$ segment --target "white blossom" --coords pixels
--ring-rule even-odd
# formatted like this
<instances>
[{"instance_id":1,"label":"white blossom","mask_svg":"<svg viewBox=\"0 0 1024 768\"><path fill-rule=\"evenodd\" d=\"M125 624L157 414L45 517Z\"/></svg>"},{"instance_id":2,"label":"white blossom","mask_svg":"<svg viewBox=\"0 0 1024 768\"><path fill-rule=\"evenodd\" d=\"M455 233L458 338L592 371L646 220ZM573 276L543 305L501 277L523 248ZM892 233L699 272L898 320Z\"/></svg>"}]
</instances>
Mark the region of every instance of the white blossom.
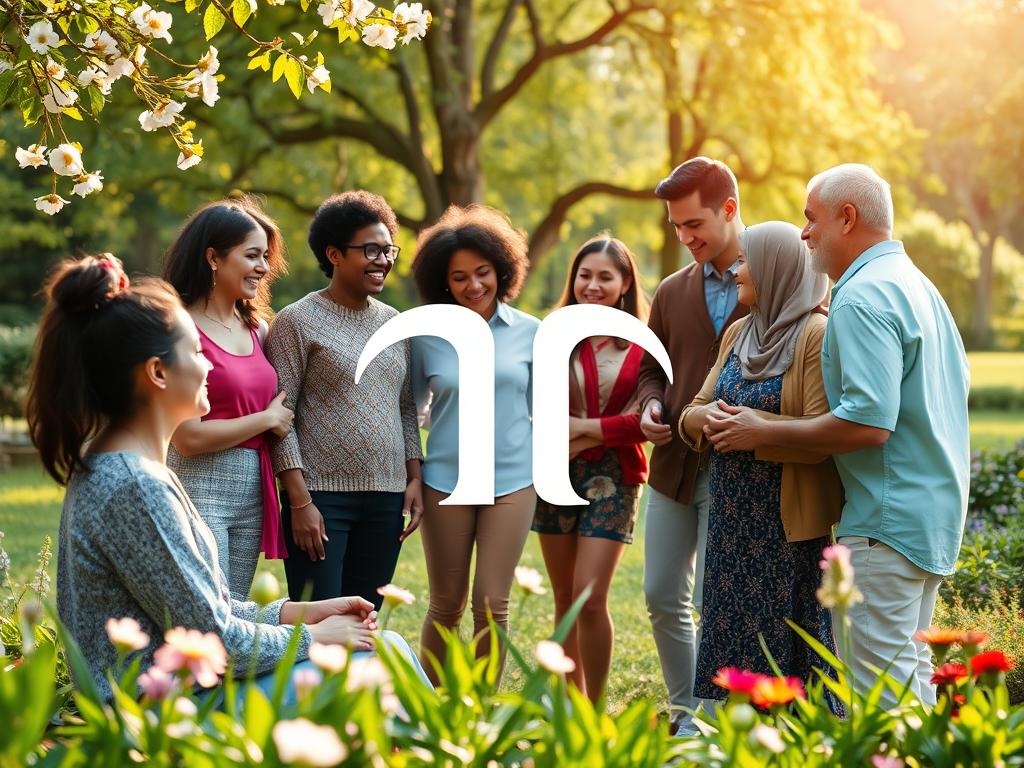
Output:
<instances>
[{"instance_id":1,"label":"white blossom","mask_svg":"<svg viewBox=\"0 0 1024 768\"><path fill-rule=\"evenodd\" d=\"M69 201L65 200L56 194L51 194L35 198L36 208L41 211L49 215L53 215L60 211Z\"/></svg>"},{"instance_id":2,"label":"white blossom","mask_svg":"<svg viewBox=\"0 0 1024 768\"><path fill-rule=\"evenodd\" d=\"M542 640L536 645L535 656L540 666L551 673L558 674L570 673L575 669L575 662L564 653L564 649L559 643L548 640Z\"/></svg>"},{"instance_id":3,"label":"white blossom","mask_svg":"<svg viewBox=\"0 0 1024 768\"><path fill-rule=\"evenodd\" d=\"M18 147L15 155L20 168L34 167L39 167L48 163L44 155L48 147L36 144L32 144L26 149Z\"/></svg>"},{"instance_id":4,"label":"white blossom","mask_svg":"<svg viewBox=\"0 0 1024 768\"><path fill-rule=\"evenodd\" d=\"M162 39L169 43L173 41L169 32L173 19L170 13L153 10L149 4L143 3L131 13L129 18L142 35Z\"/></svg>"},{"instance_id":5,"label":"white blossom","mask_svg":"<svg viewBox=\"0 0 1024 768\"><path fill-rule=\"evenodd\" d=\"M87 87L91 85L99 89L102 94L109 95L112 87L112 83L107 73L96 66L86 68L78 75L78 82L80 86Z\"/></svg>"},{"instance_id":6,"label":"white blossom","mask_svg":"<svg viewBox=\"0 0 1024 768\"><path fill-rule=\"evenodd\" d=\"M120 56L120 52L114 38L106 30L99 30L86 36L84 43L85 48L91 49L101 56L105 58L109 56Z\"/></svg>"},{"instance_id":7,"label":"white blossom","mask_svg":"<svg viewBox=\"0 0 1024 768\"><path fill-rule=\"evenodd\" d=\"M330 82L330 72L322 65L317 65L307 77L306 84L310 92L314 92L317 87Z\"/></svg>"},{"instance_id":8,"label":"white blossom","mask_svg":"<svg viewBox=\"0 0 1024 768\"><path fill-rule=\"evenodd\" d=\"M208 106L213 107L219 98L219 84L215 75L204 73L198 75L185 86L184 91L187 96L191 98L197 98L201 97L203 102Z\"/></svg>"},{"instance_id":9,"label":"white blossom","mask_svg":"<svg viewBox=\"0 0 1024 768\"><path fill-rule=\"evenodd\" d=\"M272 731L273 740L281 762L285 764L299 764L312 767L335 766L346 758L348 751L333 728L325 725L318 725L304 718L276 722Z\"/></svg>"},{"instance_id":10,"label":"white blossom","mask_svg":"<svg viewBox=\"0 0 1024 768\"><path fill-rule=\"evenodd\" d=\"M341 10L332 0L328 0L319 5L317 9L318 14L321 16L324 26L330 27L337 19L340 15Z\"/></svg>"},{"instance_id":11,"label":"white blossom","mask_svg":"<svg viewBox=\"0 0 1024 768\"><path fill-rule=\"evenodd\" d=\"M201 154L194 152L191 147L191 146L180 152L177 161L177 167L181 170L186 170L193 167L201 162Z\"/></svg>"},{"instance_id":12,"label":"white blossom","mask_svg":"<svg viewBox=\"0 0 1024 768\"><path fill-rule=\"evenodd\" d=\"M46 20L42 20L33 24L30 28L27 36L24 38L34 52L38 54L46 54L51 47L58 47L61 43L59 36L56 34L50 22Z\"/></svg>"},{"instance_id":13,"label":"white blossom","mask_svg":"<svg viewBox=\"0 0 1024 768\"><path fill-rule=\"evenodd\" d=\"M143 111L139 116L139 121L143 130L149 132L156 130L159 128L167 127L174 123L176 116L184 109L184 104L179 102L171 101L160 104L152 110Z\"/></svg>"},{"instance_id":14,"label":"white blossom","mask_svg":"<svg viewBox=\"0 0 1024 768\"><path fill-rule=\"evenodd\" d=\"M345 19L347 23L353 26L369 17L371 13L375 10L375 5L369 0L350 0L348 7L348 11L345 15Z\"/></svg>"},{"instance_id":15,"label":"white blossom","mask_svg":"<svg viewBox=\"0 0 1024 768\"><path fill-rule=\"evenodd\" d=\"M394 27L375 23L364 28L362 35L362 40L367 46L374 47L380 47L389 50L394 49L398 30Z\"/></svg>"},{"instance_id":16,"label":"white blossom","mask_svg":"<svg viewBox=\"0 0 1024 768\"><path fill-rule=\"evenodd\" d=\"M314 642L309 646L308 657L318 668L329 673L338 673L344 668L348 655L346 650L342 645L318 643Z\"/></svg>"},{"instance_id":17,"label":"white blossom","mask_svg":"<svg viewBox=\"0 0 1024 768\"><path fill-rule=\"evenodd\" d=\"M99 170L91 173L86 173L79 177L80 180L73 186L73 193L84 198L93 192L103 189L102 174Z\"/></svg>"},{"instance_id":18,"label":"white blossom","mask_svg":"<svg viewBox=\"0 0 1024 768\"><path fill-rule=\"evenodd\" d=\"M219 70L218 50L214 46L210 46L207 53L197 63L196 69L201 73L205 73L211 75L216 74Z\"/></svg>"},{"instance_id":19,"label":"white blossom","mask_svg":"<svg viewBox=\"0 0 1024 768\"><path fill-rule=\"evenodd\" d=\"M535 569L523 566L517 566L514 570L515 581L520 589L525 593L540 595L546 594L546 590L543 586L543 578L539 571Z\"/></svg>"},{"instance_id":20,"label":"white blossom","mask_svg":"<svg viewBox=\"0 0 1024 768\"><path fill-rule=\"evenodd\" d=\"M0 73L12 70L14 66L7 60L0 59Z\"/></svg>"},{"instance_id":21,"label":"white blossom","mask_svg":"<svg viewBox=\"0 0 1024 768\"><path fill-rule=\"evenodd\" d=\"M785 743L781 737L779 731L775 728L758 722L752 729L749 737L752 743L757 743L774 753L779 754L785 751Z\"/></svg>"},{"instance_id":22,"label":"white blossom","mask_svg":"<svg viewBox=\"0 0 1024 768\"><path fill-rule=\"evenodd\" d=\"M109 66L107 75L111 83L124 76L130 76L135 72L136 64L130 59L123 57L117 57Z\"/></svg>"},{"instance_id":23,"label":"white blossom","mask_svg":"<svg viewBox=\"0 0 1024 768\"><path fill-rule=\"evenodd\" d=\"M58 113L63 109L71 106L78 100L78 93L69 87L56 83L50 83L50 91L43 99L43 105L46 110L51 113Z\"/></svg>"},{"instance_id":24,"label":"white blossom","mask_svg":"<svg viewBox=\"0 0 1024 768\"><path fill-rule=\"evenodd\" d=\"M402 38L402 43L407 44L413 40L421 39L426 35L431 19L431 14L428 12L422 12L419 16L410 20L405 28L405 33Z\"/></svg>"},{"instance_id":25,"label":"white blossom","mask_svg":"<svg viewBox=\"0 0 1024 768\"><path fill-rule=\"evenodd\" d=\"M49 79L57 81L62 80L65 75L65 67L51 58L48 58L46 65L46 74Z\"/></svg>"},{"instance_id":26,"label":"white blossom","mask_svg":"<svg viewBox=\"0 0 1024 768\"><path fill-rule=\"evenodd\" d=\"M83 167L81 153L74 145L63 143L49 152L49 164L56 174L64 176L79 176L84 172Z\"/></svg>"}]
</instances>

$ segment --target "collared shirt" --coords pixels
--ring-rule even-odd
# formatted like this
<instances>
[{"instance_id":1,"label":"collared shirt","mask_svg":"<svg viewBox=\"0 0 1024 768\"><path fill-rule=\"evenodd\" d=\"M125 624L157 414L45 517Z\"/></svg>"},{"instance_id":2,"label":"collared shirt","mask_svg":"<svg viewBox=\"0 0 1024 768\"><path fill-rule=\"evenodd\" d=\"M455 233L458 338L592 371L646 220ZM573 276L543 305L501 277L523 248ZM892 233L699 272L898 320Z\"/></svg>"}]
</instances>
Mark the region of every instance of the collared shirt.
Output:
<instances>
[{"instance_id":1,"label":"collared shirt","mask_svg":"<svg viewBox=\"0 0 1024 768\"><path fill-rule=\"evenodd\" d=\"M737 304L737 289L735 281L735 274L738 264L738 259L721 274L709 261L703 265L704 279L704 292L708 313L716 334L720 334L727 318L731 315Z\"/></svg>"},{"instance_id":2,"label":"collared shirt","mask_svg":"<svg viewBox=\"0 0 1024 768\"><path fill-rule=\"evenodd\" d=\"M532 360L534 336L540 324L538 319L500 302L488 323L493 334L495 350L495 425L495 466L494 487L496 498L532 485ZM450 343L439 337L419 336L412 339L412 384L418 407L423 408L429 401L431 422L423 469L424 483L439 492L451 493L457 484L459 447L458 432L458 356Z\"/></svg>"},{"instance_id":3,"label":"collared shirt","mask_svg":"<svg viewBox=\"0 0 1024 768\"><path fill-rule=\"evenodd\" d=\"M941 294L906 255L902 242L891 240L871 246L854 261L834 287L822 354L823 377L831 412L840 419L891 431L885 444L834 456L847 493L837 536L864 536L882 541L931 574L952 574L958 554L965 520L969 485L968 363L960 336Z\"/></svg>"}]
</instances>

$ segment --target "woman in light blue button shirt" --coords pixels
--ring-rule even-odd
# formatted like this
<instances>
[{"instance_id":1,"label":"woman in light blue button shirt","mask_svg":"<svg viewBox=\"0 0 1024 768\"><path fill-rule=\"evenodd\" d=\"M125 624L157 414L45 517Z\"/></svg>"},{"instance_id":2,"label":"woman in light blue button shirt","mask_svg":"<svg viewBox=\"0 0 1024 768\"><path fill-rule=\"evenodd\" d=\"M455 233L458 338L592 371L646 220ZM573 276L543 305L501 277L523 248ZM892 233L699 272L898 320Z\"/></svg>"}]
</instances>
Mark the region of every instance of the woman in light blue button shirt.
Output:
<instances>
[{"instance_id":1,"label":"woman in light blue button shirt","mask_svg":"<svg viewBox=\"0 0 1024 768\"><path fill-rule=\"evenodd\" d=\"M531 526L536 499L532 483L532 348L539 320L506 304L517 296L528 269L527 241L502 213L484 206L450 207L436 225L422 232L411 271L424 303L459 304L480 314L490 325L495 347L495 504L484 506L439 506L454 489L458 478L458 358L453 346L439 337L415 336L412 347L412 381L419 407L429 403L431 424L424 466L424 512L421 529L431 596L421 635L421 657L430 676L435 674L429 656L444 660L445 646L436 626L458 628L469 596L470 568L474 546L477 552L472 594L473 633L486 632L488 608L497 624L508 630L508 603L515 570ZM485 657L490 651L486 633L476 652Z\"/></svg>"}]
</instances>

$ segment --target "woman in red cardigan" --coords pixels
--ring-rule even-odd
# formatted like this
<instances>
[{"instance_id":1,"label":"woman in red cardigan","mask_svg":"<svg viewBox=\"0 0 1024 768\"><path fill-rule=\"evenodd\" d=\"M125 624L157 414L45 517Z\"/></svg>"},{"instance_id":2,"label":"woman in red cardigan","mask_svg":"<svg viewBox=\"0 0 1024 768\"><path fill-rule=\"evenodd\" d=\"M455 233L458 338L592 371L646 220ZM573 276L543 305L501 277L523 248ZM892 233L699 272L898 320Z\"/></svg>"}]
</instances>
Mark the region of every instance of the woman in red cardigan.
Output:
<instances>
[{"instance_id":1,"label":"woman in red cardigan","mask_svg":"<svg viewBox=\"0 0 1024 768\"><path fill-rule=\"evenodd\" d=\"M646 481L648 472L637 400L637 380L643 349L619 338L596 336L583 340L573 353L570 363L570 477L577 494L590 500L589 506L556 506L539 499L532 529L538 532L545 562L554 590L556 625L588 584L593 589L565 643L565 651L577 664L569 679L595 703L601 697L610 669L614 630L607 603L610 585L626 545L632 542L642 484ZM638 272L633 255L622 242L604 233L584 243L574 258L559 306L588 303L616 307L646 322L648 305L638 282Z\"/></svg>"}]
</instances>

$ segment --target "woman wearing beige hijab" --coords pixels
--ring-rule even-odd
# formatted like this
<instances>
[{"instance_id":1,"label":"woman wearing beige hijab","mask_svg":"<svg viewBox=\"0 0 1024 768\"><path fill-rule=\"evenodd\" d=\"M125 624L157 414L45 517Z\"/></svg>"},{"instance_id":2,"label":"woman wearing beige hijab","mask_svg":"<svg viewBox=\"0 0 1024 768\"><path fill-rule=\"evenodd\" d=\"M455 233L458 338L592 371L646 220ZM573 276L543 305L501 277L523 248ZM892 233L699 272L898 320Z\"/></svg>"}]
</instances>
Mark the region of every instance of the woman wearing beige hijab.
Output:
<instances>
[{"instance_id":1,"label":"woman wearing beige hijab","mask_svg":"<svg viewBox=\"0 0 1024 768\"><path fill-rule=\"evenodd\" d=\"M702 698L724 698L726 692L711 681L721 668L736 667L769 674L772 670L758 640L760 634L783 674L806 680L823 663L784 621L789 617L834 652L830 614L816 602L822 548L828 545L831 525L839 518L843 492L831 457L806 452L769 448L751 451L729 444L716 446L710 457L710 512L704 582L703 629L697 664L695 695ZM747 228L740 238L740 267L736 275L738 301L750 307L750 315L726 329L716 363L694 401L683 410L678 427L683 440L699 451L709 447L704 428L727 415L723 407L742 405L757 409L770 418L799 418L829 411L821 377L820 354L826 318L821 306L827 291L827 279L813 269L798 228L784 222L770 222Z\"/></svg>"}]
</instances>

